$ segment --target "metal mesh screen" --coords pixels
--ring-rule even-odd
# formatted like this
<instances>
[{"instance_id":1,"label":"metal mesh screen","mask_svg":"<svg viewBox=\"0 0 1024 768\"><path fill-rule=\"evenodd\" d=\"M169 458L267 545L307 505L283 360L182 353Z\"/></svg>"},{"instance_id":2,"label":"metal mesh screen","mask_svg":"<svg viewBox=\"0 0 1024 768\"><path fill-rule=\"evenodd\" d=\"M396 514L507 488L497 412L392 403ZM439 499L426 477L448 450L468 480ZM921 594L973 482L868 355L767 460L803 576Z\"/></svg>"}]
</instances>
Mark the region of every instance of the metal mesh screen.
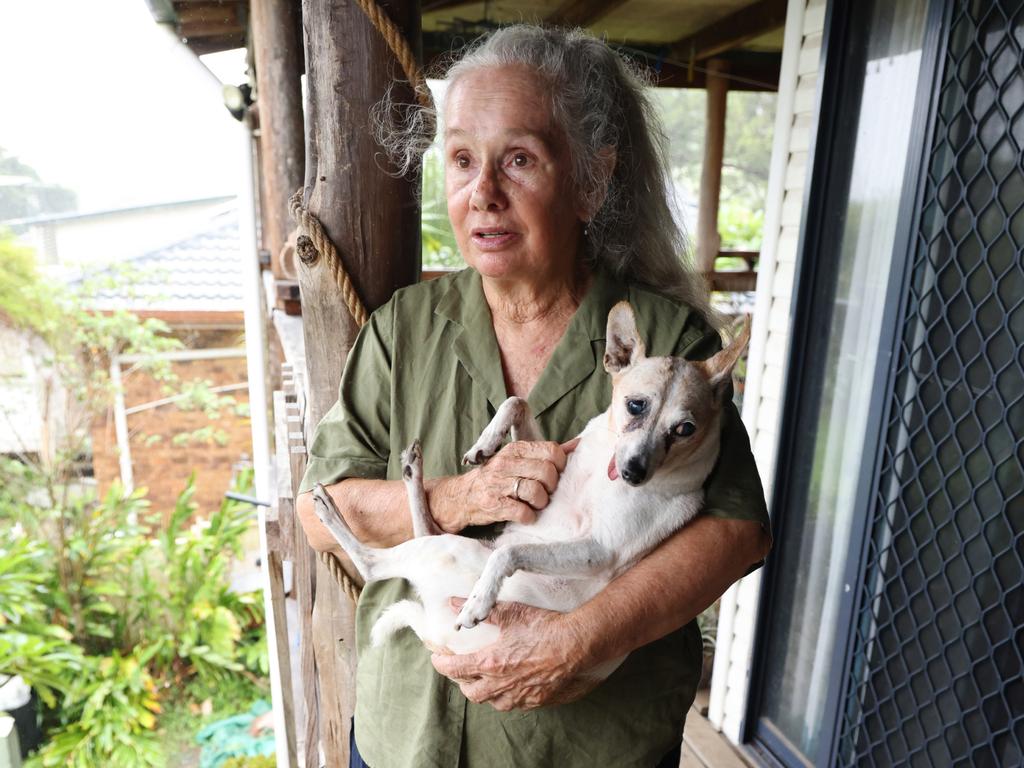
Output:
<instances>
[{"instance_id":1,"label":"metal mesh screen","mask_svg":"<svg viewBox=\"0 0 1024 768\"><path fill-rule=\"evenodd\" d=\"M1024 8L1018 0L955 2L950 25L935 126L901 327L897 331L896 368L871 515L864 581L859 586L851 673L838 746L838 764L851 766L1016 766L1024 764L1024 481L1021 456L1024 431L1024 169Z\"/></svg>"}]
</instances>

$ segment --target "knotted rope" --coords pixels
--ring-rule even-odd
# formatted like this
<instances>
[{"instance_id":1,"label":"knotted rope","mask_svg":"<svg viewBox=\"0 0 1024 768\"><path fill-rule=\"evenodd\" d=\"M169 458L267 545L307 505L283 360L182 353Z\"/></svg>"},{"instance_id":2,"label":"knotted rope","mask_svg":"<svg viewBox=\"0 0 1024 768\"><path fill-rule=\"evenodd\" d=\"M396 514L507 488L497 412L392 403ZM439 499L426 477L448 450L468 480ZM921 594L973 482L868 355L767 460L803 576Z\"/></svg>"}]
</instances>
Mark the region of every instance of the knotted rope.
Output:
<instances>
[{"instance_id":1,"label":"knotted rope","mask_svg":"<svg viewBox=\"0 0 1024 768\"><path fill-rule=\"evenodd\" d=\"M315 263L319 257L324 258L341 292L345 305L360 329L368 320L367 310L360 299L336 249L317 218L303 206L303 189L299 188L289 199L289 209L293 219L305 234L297 239L296 249L298 257L307 265ZM396 58L413 90L419 104L427 110L433 107L432 97L410 46L398 28L374 0L357 0L358 5L385 41ZM346 595L355 603L362 591L352 580L338 559L328 552L319 552L319 558Z\"/></svg>"},{"instance_id":2,"label":"knotted rope","mask_svg":"<svg viewBox=\"0 0 1024 768\"><path fill-rule=\"evenodd\" d=\"M289 199L289 208L293 219L304 233L297 238L296 249L297 255L302 262L308 265L315 263L318 257L324 258L341 292L346 306L357 325L361 328L368 321L368 313L357 293L354 285L345 269L337 250L317 218L302 205L303 189L299 188Z\"/></svg>"}]
</instances>

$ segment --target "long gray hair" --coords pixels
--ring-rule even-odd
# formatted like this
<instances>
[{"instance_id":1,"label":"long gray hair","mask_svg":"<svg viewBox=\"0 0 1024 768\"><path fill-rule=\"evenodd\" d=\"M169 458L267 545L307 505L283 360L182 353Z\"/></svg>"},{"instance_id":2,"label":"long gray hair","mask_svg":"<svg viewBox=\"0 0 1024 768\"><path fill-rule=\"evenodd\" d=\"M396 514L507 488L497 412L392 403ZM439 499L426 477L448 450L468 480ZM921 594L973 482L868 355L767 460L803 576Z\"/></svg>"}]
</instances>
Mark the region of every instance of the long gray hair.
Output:
<instances>
[{"instance_id":1,"label":"long gray hair","mask_svg":"<svg viewBox=\"0 0 1024 768\"><path fill-rule=\"evenodd\" d=\"M703 280L691 268L686 239L671 213L665 132L644 90L644 77L609 46L583 31L520 24L502 28L473 43L449 66L443 77L451 86L470 71L508 66L524 66L534 71L547 86L552 117L567 139L572 163L573 184L585 208L596 211L587 227L586 256L593 265L603 264L617 280L636 282L687 304L717 326L717 314L711 310ZM433 135L438 115L418 106L401 108L386 99L374 113L378 140L404 174L417 169ZM610 179L607 172L609 151L614 149L615 163Z\"/></svg>"}]
</instances>

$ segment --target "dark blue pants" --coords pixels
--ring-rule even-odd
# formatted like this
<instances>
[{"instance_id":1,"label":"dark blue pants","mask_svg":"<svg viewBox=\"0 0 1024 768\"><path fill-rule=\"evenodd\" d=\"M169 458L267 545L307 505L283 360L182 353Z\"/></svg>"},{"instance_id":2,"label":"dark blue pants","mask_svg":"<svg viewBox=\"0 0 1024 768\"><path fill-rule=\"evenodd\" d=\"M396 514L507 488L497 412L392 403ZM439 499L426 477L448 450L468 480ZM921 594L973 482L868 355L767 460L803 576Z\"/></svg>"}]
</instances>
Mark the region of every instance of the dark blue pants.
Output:
<instances>
[{"instance_id":1,"label":"dark blue pants","mask_svg":"<svg viewBox=\"0 0 1024 768\"><path fill-rule=\"evenodd\" d=\"M349 768L369 768L359 753L356 745L354 733L354 720L351 725L350 734L350 759ZM663 757L659 762L655 768L678 768L681 758L681 744Z\"/></svg>"}]
</instances>

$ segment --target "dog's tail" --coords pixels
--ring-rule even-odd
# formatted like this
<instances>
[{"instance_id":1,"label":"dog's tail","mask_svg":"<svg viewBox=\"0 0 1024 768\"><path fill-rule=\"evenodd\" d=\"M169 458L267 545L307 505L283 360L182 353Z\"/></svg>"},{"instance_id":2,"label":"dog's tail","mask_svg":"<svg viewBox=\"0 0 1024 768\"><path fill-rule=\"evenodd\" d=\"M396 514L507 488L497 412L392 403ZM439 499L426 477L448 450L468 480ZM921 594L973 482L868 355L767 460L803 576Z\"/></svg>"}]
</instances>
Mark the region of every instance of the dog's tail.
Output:
<instances>
[{"instance_id":1,"label":"dog's tail","mask_svg":"<svg viewBox=\"0 0 1024 768\"><path fill-rule=\"evenodd\" d=\"M402 600L386 609L374 625L371 631L371 642L374 647L378 647L388 640L394 633L406 627L410 627L422 641L425 637L426 627L426 619L424 607L419 603L413 600Z\"/></svg>"}]
</instances>

